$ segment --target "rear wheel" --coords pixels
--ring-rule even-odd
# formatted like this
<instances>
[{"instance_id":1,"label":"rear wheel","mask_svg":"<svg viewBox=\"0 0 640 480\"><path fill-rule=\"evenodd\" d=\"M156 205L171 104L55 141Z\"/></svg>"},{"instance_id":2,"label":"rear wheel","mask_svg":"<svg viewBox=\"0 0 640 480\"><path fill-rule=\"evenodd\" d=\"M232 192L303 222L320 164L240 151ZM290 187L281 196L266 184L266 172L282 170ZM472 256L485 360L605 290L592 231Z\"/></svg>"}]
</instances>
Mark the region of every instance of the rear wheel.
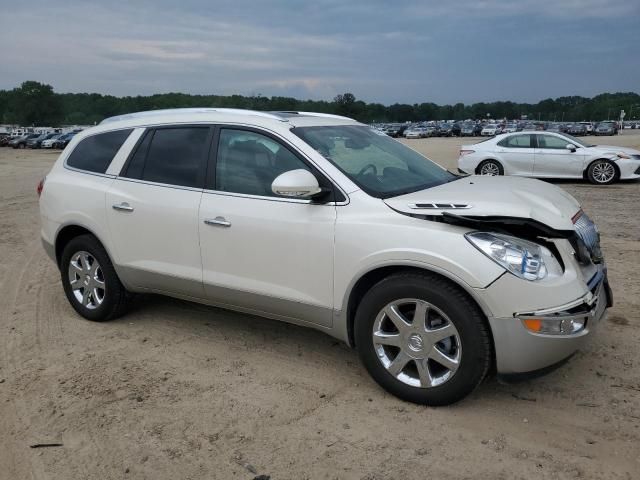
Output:
<instances>
[{"instance_id":1,"label":"rear wheel","mask_svg":"<svg viewBox=\"0 0 640 480\"><path fill-rule=\"evenodd\" d=\"M480 175L484 175L495 176L504 175L504 170L501 164L495 160L484 160L477 166L476 173Z\"/></svg>"},{"instance_id":2,"label":"rear wheel","mask_svg":"<svg viewBox=\"0 0 640 480\"><path fill-rule=\"evenodd\" d=\"M492 359L492 350L487 327L479 309L464 293L444 279L428 274L407 273L391 276L379 282L364 296L356 313L355 329L356 345L362 362L372 377L385 389L399 398L416 403L436 406L452 404L468 395L479 385L487 373Z\"/></svg>"},{"instance_id":3,"label":"rear wheel","mask_svg":"<svg viewBox=\"0 0 640 480\"><path fill-rule=\"evenodd\" d=\"M83 235L72 239L64 248L60 261L61 278L66 296L74 309L84 318L95 321L104 321L116 318L124 313L130 295L120 281L106 251L100 242L92 235Z\"/></svg>"},{"instance_id":4,"label":"rear wheel","mask_svg":"<svg viewBox=\"0 0 640 480\"><path fill-rule=\"evenodd\" d=\"M597 160L590 164L587 170L587 177L590 182L597 185L606 185L614 183L618 178L618 173L614 164L610 160L600 159L602 160Z\"/></svg>"}]
</instances>

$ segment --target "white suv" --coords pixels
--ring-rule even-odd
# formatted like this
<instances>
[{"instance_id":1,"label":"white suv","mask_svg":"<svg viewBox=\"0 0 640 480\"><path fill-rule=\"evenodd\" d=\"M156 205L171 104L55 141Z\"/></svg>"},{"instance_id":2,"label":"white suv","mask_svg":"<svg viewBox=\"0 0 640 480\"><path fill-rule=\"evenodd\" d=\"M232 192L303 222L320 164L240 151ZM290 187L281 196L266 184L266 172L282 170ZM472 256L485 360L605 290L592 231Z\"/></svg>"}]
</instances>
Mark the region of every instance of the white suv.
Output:
<instances>
[{"instance_id":1,"label":"white suv","mask_svg":"<svg viewBox=\"0 0 640 480\"><path fill-rule=\"evenodd\" d=\"M493 368L503 377L534 372L561 362L577 350L612 302L596 228L571 195L552 185L530 179L478 176L458 177L384 134L348 118L303 112L270 113L219 109L188 109L137 113L113 118L76 135L39 187L43 245L60 270L65 293L74 309L87 320L104 321L122 314L132 292L159 293L316 328L355 347L368 371L381 386L402 399L432 405L450 404L469 394Z\"/></svg>"}]
</instances>

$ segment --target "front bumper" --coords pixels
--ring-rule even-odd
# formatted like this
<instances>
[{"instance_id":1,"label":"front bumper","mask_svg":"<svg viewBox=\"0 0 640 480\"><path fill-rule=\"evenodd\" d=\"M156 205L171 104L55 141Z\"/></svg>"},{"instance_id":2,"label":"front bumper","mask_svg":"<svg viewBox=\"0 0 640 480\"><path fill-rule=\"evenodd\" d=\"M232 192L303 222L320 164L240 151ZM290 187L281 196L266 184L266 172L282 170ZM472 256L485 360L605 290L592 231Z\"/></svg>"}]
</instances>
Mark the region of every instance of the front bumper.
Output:
<instances>
[{"instance_id":1,"label":"front bumper","mask_svg":"<svg viewBox=\"0 0 640 480\"><path fill-rule=\"evenodd\" d=\"M528 312L516 313L511 318L488 318L493 334L496 353L496 367L499 375L511 375L537 371L554 365L568 358L581 348L590 334L606 315L606 310L612 303L612 297L604 268L601 268L589 283L589 292L571 302L555 307ZM556 334L547 334L533 333L524 326L523 321L528 318L552 319L560 320L563 326L571 324L572 320L578 319L584 322L584 328L575 333L570 333L570 328L563 329L568 333Z\"/></svg>"}]
</instances>

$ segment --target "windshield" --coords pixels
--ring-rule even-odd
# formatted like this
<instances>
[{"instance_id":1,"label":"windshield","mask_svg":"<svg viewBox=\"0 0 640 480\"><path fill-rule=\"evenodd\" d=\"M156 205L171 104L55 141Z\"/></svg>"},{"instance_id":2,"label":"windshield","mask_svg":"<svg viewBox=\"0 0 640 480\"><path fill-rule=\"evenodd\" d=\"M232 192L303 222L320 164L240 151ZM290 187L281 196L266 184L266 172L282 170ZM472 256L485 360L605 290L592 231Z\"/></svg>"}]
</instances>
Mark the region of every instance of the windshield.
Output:
<instances>
[{"instance_id":1,"label":"windshield","mask_svg":"<svg viewBox=\"0 0 640 480\"><path fill-rule=\"evenodd\" d=\"M406 146L365 126L353 125L300 127L292 129L294 133L331 162L367 193L378 198L386 198L416 191L442 184L459 178Z\"/></svg>"}]
</instances>

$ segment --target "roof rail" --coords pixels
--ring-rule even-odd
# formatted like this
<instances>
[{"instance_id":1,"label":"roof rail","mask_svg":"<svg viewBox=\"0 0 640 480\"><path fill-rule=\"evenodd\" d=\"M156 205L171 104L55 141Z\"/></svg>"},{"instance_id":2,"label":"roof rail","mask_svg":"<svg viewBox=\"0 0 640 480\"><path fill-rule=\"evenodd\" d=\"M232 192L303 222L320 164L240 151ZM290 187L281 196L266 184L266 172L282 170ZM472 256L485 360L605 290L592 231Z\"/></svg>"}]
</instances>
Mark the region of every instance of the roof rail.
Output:
<instances>
[{"instance_id":1,"label":"roof rail","mask_svg":"<svg viewBox=\"0 0 640 480\"><path fill-rule=\"evenodd\" d=\"M315 112L295 111L274 111L273 114L282 114L295 115L315 117L331 118L356 121L349 117L332 114Z\"/></svg>"},{"instance_id":2,"label":"roof rail","mask_svg":"<svg viewBox=\"0 0 640 480\"><path fill-rule=\"evenodd\" d=\"M201 108L185 108L165 109L144 111L125 114L106 118L99 123L101 124L124 120L151 117L170 114L174 115L200 113L222 113L257 116L277 120L283 122L289 122L286 118L279 116L275 113L260 111L239 109L227 108L210 108L205 107Z\"/></svg>"}]
</instances>

